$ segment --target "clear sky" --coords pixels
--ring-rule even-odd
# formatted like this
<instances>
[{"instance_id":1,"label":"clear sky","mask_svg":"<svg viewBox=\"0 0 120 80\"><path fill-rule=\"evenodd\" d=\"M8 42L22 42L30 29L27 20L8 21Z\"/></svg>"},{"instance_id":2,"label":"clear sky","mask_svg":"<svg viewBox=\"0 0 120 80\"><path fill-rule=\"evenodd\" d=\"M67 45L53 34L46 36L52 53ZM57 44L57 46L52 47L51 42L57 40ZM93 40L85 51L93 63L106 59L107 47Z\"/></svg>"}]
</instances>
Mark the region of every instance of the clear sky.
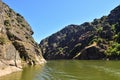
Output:
<instances>
[{"instance_id":1,"label":"clear sky","mask_svg":"<svg viewBox=\"0 0 120 80\"><path fill-rule=\"evenodd\" d=\"M68 25L71 24L80 24L84 22L90 21L90 23L93 19L102 17L104 15L108 15L111 10L120 4L120 0L4 0L2 1L8 4L13 10L21 14L27 21L31 26L34 32L33 38L39 43L43 38L47 37L63 28Z\"/></svg>"}]
</instances>

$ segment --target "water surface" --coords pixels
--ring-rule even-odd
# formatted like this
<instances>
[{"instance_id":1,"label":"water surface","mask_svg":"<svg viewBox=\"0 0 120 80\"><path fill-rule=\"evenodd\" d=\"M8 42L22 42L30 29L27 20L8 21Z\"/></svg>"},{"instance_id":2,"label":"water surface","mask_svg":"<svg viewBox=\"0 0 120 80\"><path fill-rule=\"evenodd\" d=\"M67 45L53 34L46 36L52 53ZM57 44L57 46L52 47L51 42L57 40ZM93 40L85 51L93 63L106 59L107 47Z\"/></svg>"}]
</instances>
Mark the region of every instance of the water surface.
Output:
<instances>
[{"instance_id":1,"label":"water surface","mask_svg":"<svg viewBox=\"0 0 120 80\"><path fill-rule=\"evenodd\" d=\"M48 61L44 66L38 65L40 66L28 67L24 68L24 70L20 72L15 73L5 76L1 77L0 80L120 80L120 61L91 61L93 60L89 61L73 60L55 60L57 61L52 60L54 61Z\"/></svg>"}]
</instances>

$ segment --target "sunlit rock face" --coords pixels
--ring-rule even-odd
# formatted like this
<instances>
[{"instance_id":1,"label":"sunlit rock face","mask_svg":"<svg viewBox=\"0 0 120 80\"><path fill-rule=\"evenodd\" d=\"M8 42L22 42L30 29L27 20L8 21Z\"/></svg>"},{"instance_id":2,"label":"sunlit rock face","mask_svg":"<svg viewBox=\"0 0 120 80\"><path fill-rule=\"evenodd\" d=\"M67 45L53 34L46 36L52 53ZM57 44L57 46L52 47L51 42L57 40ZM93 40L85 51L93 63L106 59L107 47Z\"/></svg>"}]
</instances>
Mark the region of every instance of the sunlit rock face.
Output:
<instances>
[{"instance_id":1,"label":"sunlit rock face","mask_svg":"<svg viewBox=\"0 0 120 80\"><path fill-rule=\"evenodd\" d=\"M24 64L34 65L37 64L44 63L45 61L42 56L41 50L40 49L38 45L34 40L32 36L33 32L30 26L23 17L24 16L22 16L18 13L14 12L11 8L0 0L0 67L1 65L0 70L3 67L8 66L12 66L21 67L23 63Z\"/></svg>"}]
</instances>

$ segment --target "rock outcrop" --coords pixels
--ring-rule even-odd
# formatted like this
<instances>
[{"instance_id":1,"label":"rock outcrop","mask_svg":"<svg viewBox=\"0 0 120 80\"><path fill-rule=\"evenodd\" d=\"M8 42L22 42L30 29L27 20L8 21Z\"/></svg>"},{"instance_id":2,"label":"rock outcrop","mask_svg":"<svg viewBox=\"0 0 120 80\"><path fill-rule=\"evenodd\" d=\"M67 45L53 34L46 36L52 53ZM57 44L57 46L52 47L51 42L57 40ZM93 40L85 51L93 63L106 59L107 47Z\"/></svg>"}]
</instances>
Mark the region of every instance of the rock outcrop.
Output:
<instances>
[{"instance_id":1,"label":"rock outcrop","mask_svg":"<svg viewBox=\"0 0 120 80\"><path fill-rule=\"evenodd\" d=\"M19 13L15 13L12 9L0 0L0 76L6 74L10 73L17 70L20 70L21 67L22 69L22 64L26 64L33 65L38 64L46 62L45 61L42 56L42 54L38 44L36 43L32 37L33 32L30 26L25 20ZM11 68L12 67L17 68L19 69L14 69L11 71L9 70L10 71L6 71L4 70L8 70L9 67Z\"/></svg>"},{"instance_id":2,"label":"rock outcrop","mask_svg":"<svg viewBox=\"0 0 120 80\"><path fill-rule=\"evenodd\" d=\"M87 46L82 50L74 57L72 58L74 59L87 60L99 60L103 59L106 55L104 54L104 50L102 49L98 46L97 45L95 42L91 45L89 46Z\"/></svg>"},{"instance_id":3,"label":"rock outcrop","mask_svg":"<svg viewBox=\"0 0 120 80\"><path fill-rule=\"evenodd\" d=\"M120 59L119 57L120 55L119 46L120 48L120 6L119 6L112 10L108 16L104 16L99 19L95 19L91 22L86 22L80 25L76 25L72 24L67 26L63 29L44 39L40 42L40 46L42 49L43 55L45 59L81 59L89 59L87 60L94 59ZM91 46L93 43L96 43L96 46L92 46Z\"/></svg>"}]
</instances>

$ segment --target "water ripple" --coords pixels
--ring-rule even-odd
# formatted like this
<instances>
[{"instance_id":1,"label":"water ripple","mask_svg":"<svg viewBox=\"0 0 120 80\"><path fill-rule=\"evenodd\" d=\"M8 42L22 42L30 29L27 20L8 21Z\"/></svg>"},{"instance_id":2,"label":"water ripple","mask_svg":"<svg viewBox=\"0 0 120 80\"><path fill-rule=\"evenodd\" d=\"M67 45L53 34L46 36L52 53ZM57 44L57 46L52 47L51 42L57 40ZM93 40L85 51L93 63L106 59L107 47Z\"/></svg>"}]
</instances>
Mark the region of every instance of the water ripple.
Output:
<instances>
[{"instance_id":1,"label":"water ripple","mask_svg":"<svg viewBox=\"0 0 120 80\"><path fill-rule=\"evenodd\" d=\"M101 66L91 65L91 67L97 69L99 71L104 71L106 73L110 73L111 75L115 74L113 75L118 76L120 77L120 70L109 68L105 68L107 67Z\"/></svg>"}]
</instances>

